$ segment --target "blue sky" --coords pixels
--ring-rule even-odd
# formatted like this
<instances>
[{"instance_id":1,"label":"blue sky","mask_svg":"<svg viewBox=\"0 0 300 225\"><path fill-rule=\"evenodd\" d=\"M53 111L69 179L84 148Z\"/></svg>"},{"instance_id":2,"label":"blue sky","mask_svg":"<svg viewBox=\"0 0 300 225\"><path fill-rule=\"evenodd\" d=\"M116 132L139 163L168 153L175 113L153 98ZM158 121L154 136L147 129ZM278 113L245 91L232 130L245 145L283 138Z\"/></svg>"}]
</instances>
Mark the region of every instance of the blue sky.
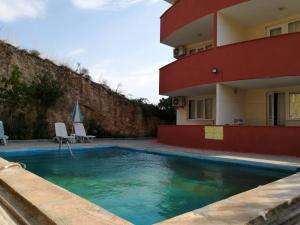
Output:
<instances>
[{"instance_id":1,"label":"blue sky","mask_svg":"<svg viewBox=\"0 0 300 225\"><path fill-rule=\"evenodd\" d=\"M94 81L101 81L106 80L114 90L120 82L122 92L128 96L148 98L152 102L157 103L159 98L158 91L158 68L172 61L172 49L159 43L159 19L163 12L168 8L169 4L162 0L0 0L0 38L9 41L22 48L39 50L43 56L54 60L59 63L67 64L73 67L79 62L90 71Z\"/></svg>"}]
</instances>

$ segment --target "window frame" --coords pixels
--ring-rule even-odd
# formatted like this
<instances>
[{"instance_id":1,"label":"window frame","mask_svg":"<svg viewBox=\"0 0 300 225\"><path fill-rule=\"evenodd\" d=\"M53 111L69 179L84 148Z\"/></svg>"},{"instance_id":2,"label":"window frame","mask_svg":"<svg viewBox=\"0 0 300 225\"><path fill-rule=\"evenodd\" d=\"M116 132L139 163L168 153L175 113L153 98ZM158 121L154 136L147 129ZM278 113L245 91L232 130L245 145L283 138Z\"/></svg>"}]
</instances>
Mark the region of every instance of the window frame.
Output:
<instances>
[{"instance_id":1,"label":"window frame","mask_svg":"<svg viewBox=\"0 0 300 225\"><path fill-rule=\"evenodd\" d=\"M197 109L197 104L195 99L189 99L188 102L188 119L191 120L195 120L197 115L196 114L197 112L196 107ZM191 118L191 114L192 116L191 112L190 107L191 109L191 102L193 101L195 105L194 106L194 112L195 118Z\"/></svg>"},{"instance_id":2,"label":"window frame","mask_svg":"<svg viewBox=\"0 0 300 225\"><path fill-rule=\"evenodd\" d=\"M189 99L188 102L188 114L187 112L188 117L187 119L191 121L209 121L214 120L214 110L213 106L214 102L214 97L211 97L207 96L209 97L193 98ZM206 116L206 108L205 104L206 100L211 100L212 102L212 113L211 118L205 118ZM202 101L203 105L203 118L198 118L198 101ZM195 118L190 118L191 113L190 112L190 101L194 101L195 103L195 108L194 106L195 113L194 111Z\"/></svg>"},{"instance_id":3,"label":"window frame","mask_svg":"<svg viewBox=\"0 0 300 225\"><path fill-rule=\"evenodd\" d=\"M213 108L214 100L213 98L205 98L204 101L204 116L206 120L213 120L213 119L214 115L213 117L214 112ZM207 114L206 107L206 100L211 100L212 101L211 104L212 109L211 107L211 111L212 115L211 113L211 118L206 118L206 112Z\"/></svg>"},{"instance_id":4,"label":"window frame","mask_svg":"<svg viewBox=\"0 0 300 225\"><path fill-rule=\"evenodd\" d=\"M270 33L271 35L271 30L278 28L282 28L282 33L281 35L293 33L298 33L296 32L289 32L289 24L297 22L300 22L300 18L295 18L297 19L290 20L290 21L275 25L270 26L266 26L266 32L268 37L275 37L280 35L271 36Z\"/></svg>"},{"instance_id":5,"label":"window frame","mask_svg":"<svg viewBox=\"0 0 300 225\"><path fill-rule=\"evenodd\" d=\"M295 33L300 32L300 31L293 32L289 32L289 25L293 23L300 22L300 18L296 19L293 20L288 22L286 26L287 26L286 30L287 28L287 33L292 33L290 34Z\"/></svg>"},{"instance_id":6,"label":"window frame","mask_svg":"<svg viewBox=\"0 0 300 225\"><path fill-rule=\"evenodd\" d=\"M205 120L205 99L197 99L195 100L196 104L195 106L196 118L194 119L201 120ZM202 117L198 117L199 112L198 111L198 104L201 100L202 102Z\"/></svg>"},{"instance_id":7,"label":"window frame","mask_svg":"<svg viewBox=\"0 0 300 225\"><path fill-rule=\"evenodd\" d=\"M287 24L279 24L277 25L266 27L267 35L269 37L274 37L288 33L287 27L288 28ZM279 29L277 28L281 28L282 32L281 34L273 36L271 36L271 31L275 29Z\"/></svg>"},{"instance_id":8,"label":"window frame","mask_svg":"<svg viewBox=\"0 0 300 225\"><path fill-rule=\"evenodd\" d=\"M300 121L300 117L296 118L292 118L291 115L291 102L290 95L293 94L299 94L300 96L300 91L291 91L289 92L288 93L288 119L291 121Z\"/></svg>"},{"instance_id":9,"label":"window frame","mask_svg":"<svg viewBox=\"0 0 300 225\"><path fill-rule=\"evenodd\" d=\"M285 32L286 30L284 25L280 25L276 26L270 27L268 29L268 36L270 37L273 37L285 34ZM281 33L276 35L274 35L272 36L271 33L274 29L275 31L277 29L281 29Z\"/></svg>"}]
</instances>

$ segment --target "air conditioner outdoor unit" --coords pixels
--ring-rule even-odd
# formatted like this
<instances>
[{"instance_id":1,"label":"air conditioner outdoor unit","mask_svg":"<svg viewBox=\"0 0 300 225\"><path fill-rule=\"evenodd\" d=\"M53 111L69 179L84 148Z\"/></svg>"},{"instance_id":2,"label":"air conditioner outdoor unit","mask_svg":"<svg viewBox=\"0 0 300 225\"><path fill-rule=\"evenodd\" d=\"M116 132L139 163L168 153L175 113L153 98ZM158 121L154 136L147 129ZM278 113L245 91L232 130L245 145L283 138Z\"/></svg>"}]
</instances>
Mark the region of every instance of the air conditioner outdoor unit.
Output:
<instances>
[{"instance_id":1,"label":"air conditioner outdoor unit","mask_svg":"<svg viewBox=\"0 0 300 225\"><path fill-rule=\"evenodd\" d=\"M186 47L184 46L180 46L176 48L175 47L173 54L174 54L174 58L179 59L185 56L186 56L187 52Z\"/></svg>"},{"instance_id":2,"label":"air conditioner outdoor unit","mask_svg":"<svg viewBox=\"0 0 300 225\"><path fill-rule=\"evenodd\" d=\"M172 106L176 108L178 108L185 107L186 103L186 101L185 97L173 97L172 100Z\"/></svg>"}]
</instances>

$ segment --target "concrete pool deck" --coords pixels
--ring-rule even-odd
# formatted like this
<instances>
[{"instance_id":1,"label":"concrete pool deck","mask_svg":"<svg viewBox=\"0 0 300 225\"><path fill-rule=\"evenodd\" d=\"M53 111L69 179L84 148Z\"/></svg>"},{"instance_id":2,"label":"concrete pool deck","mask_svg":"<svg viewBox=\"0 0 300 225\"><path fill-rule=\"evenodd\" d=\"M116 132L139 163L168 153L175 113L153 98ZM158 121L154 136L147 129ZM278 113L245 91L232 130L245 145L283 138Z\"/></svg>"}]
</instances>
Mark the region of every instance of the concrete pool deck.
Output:
<instances>
[{"instance_id":1,"label":"concrete pool deck","mask_svg":"<svg viewBox=\"0 0 300 225\"><path fill-rule=\"evenodd\" d=\"M190 225L195 224L212 225L251 224L255 225L264 224L288 224L284 221L300 221L300 172L294 175L231 197L202 208L159 223L163 225L184 224ZM7 197L7 185L11 188L10 192L14 191L21 195L25 203L22 207L17 204L16 208L24 211L26 204L30 203L29 205L39 218L44 218L42 223L28 223L31 224L131 224L124 220L55 185L25 170L16 167L6 170L0 171L0 197ZM91 144L75 144L74 147L87 146L118 146L137 149L138 150L147 150L172 153L176 152L194 154L203 157L211 157L224 160L232 160L263 163L282 166L300 167L300 158L266 155L227 152L193 149L163 145L149 139L100 139ZM58 144L48 141L16 141L8 143L8 146L1 146L0 151L21 150L51 148L57 148ZM2 207L0 207L0 224L21 224L17 218L0 199ZM4 160L0 160L0 167L8 163Z\"/></svg>"}]
</instances>

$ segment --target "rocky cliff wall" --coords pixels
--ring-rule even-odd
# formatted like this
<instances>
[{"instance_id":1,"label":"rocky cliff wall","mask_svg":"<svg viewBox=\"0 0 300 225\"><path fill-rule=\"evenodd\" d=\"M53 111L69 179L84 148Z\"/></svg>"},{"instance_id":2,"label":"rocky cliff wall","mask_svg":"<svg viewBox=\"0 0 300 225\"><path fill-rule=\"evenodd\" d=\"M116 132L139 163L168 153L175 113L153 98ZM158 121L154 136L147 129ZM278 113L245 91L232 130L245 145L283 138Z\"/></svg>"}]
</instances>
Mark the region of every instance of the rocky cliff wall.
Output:
<instances>
[{"instance_id":1,"label":"rocky cliff wall","mask_svg":"<svg viewBox=\"0 0 300 225\"><path fill-rule=\"evenodd\" d=\"M81 76L73 71L68 69L64 66L59 66L49 60L35 56L4 42L0 42L0 74L10 75L15 65L19 67L23 74L23 79L28 80L33 79L34 75L43 71L47 71L56 74L64 73L68 76L70 85L67 93L57 101L56 105L49 110L47 117L50 126L49 131L52 136L54 133L53 123L57 121L64 121L70 129L71 126L71 114L76 100L79 100L85 121L92 120L104 129L105 131L117 136L149 136L155 130L159 120L154 117L146 117L140 107L125 97L114 92L103 85L94 82Z\"/></svg>"}]
</instances>

